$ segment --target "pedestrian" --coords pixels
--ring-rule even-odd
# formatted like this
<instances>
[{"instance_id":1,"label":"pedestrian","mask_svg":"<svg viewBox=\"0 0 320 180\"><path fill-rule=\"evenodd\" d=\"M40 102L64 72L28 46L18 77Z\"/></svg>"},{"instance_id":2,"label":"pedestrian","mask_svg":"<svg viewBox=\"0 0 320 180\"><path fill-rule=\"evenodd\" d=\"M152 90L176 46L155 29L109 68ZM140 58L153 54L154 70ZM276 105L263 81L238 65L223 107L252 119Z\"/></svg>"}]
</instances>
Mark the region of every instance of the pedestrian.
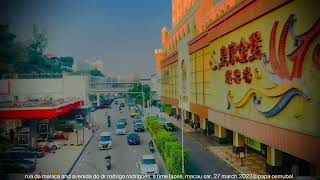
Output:
<instances>
[{"instance_id":1,"label":"pedestrian","mask_svg":"<svg viewBox=\"0 0 320 180\"><path fill-rule=\"evenodd\" d=\"M14 133L13 129L10 129L9 136L10 136L10 140L13 145L14 142Z\"/></svg>"},{"instance_id":2,"label":"pedestrian","mask_svg":"<svg viewBox=\"0 0 320 180\"><path fill-rule=\"evenodd\" d=\"M248 146L245 142L243 146L244 152L245 158L248 152Z\"/></svg>"}]
</instances>

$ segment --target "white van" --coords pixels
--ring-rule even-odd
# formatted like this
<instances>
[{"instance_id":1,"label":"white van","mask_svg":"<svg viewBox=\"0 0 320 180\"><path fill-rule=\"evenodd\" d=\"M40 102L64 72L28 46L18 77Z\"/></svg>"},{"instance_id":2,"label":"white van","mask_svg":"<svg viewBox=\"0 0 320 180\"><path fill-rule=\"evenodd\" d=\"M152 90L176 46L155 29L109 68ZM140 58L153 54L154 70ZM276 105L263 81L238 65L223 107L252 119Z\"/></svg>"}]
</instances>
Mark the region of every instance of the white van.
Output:
<instances>
[{"instance_id":1,"label":"white van","mask_svg":"<svg viewBox=\"0 0 320 180\"><path fill-rule=\"evenodd\" d=\"M111 149L112 147L112 137L111 132L103 132L100 134L99 143L99 148L100 150L107 149Z\"/></svg>"}]
</instances>

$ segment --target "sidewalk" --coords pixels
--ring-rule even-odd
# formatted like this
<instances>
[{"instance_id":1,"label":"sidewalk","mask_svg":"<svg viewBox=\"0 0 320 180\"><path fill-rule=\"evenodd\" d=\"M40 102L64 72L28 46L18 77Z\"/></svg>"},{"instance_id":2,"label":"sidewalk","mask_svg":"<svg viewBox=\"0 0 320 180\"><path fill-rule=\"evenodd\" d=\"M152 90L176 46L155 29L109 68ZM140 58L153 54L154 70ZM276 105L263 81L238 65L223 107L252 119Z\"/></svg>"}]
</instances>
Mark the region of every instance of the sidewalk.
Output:
<instances>
[{"instance_id":1,"label":"sidewalk","mask_svg":"<svg viewBox=\"0 0 320 180\"><path fill-rule=\"evenodd\" d=\"M254 153L248 153L246 156L248 161L244 161L243 165L238 157L240 156L232 152L232 146L217 146L215 147L210 147L206 149L212 153L213 153L222 159L226 162L231 166L241 173L250 174L266 175L269 174L265 171L266 167L266 160L262 157Z\"/></svg>"},{"instance_id":2,"label":"sidewalk","mask_svg":"<svg viewBox=\"0 0 320 180\"><path fill-rule=\"evenodd\" d=\"M59 143L66 144L62 148L55 151L55 153L48 153L44 158L38 159L37 170L32 174L37 174L41 172L43 174L53 174L58 175L67 174L70 168L72 167L73 163L77 158L80 154L83 149L93 135L93 134L90 129L85 128L84 134L84 144L82 145L76 145L77 143L77 134L75 133L69 133L69 138L68 140L64 140L58 141ZM80 144L83 140L82 130L78 132L78 143Z\"/></svg>"},{"instance_id":3,"label":"sidewalk","mask_svg":"<svg viewBox=\"0 0 320 180\"><path fill-rule=\"evenodd\" d=\"M266 160L262 157L254 153L247 154L247 160L243 166L241 162L238 154L233 153L232 146L228 145L221 145L215 141L211 135L207 136L191 127L187 124L184 123L184 132L188 134L196 141L205 149L213 155L217 156L239 172L246 174L254 174L265 175L267 174L265 170L266 168ZM155 116L158 115L164 121L169 121L179 128L181 129L182 125L181 124L181 120L178 120L174 117L170 117L166 114L162 112L155 110L152 111L156 113L151 114Z\"/></svg>"}]
</instances>

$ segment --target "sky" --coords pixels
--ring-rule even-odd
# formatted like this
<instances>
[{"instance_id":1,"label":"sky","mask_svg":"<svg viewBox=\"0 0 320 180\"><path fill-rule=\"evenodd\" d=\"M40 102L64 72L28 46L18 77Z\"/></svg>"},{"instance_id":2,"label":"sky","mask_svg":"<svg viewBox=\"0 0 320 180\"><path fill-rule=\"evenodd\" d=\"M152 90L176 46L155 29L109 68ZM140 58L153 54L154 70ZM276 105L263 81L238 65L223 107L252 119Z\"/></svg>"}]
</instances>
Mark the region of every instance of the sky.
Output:
<instances>
[{"instance_id":1,"label":"sky","mask_svg":"<svg viewBox=\"0 0 320 180\"><path fill-rule=\"evenodd\" d=\"M149 74L155 72L155 64L154 49L161 48L161 30L163 26L171 27L171 0L12 0L7 2L1 1L0 16L0 24L9 24L11 32L15 33L20 39L27 39L31 37L32 28L34 24L40 27L46 27L48 34L48 43L47 52L60 56L72 56L78 61L83 61L88 60L92 61L99 59L105 62L107 73L111 75L128 75L137 72L143 75Z\"/></svg>"}]
</instances>

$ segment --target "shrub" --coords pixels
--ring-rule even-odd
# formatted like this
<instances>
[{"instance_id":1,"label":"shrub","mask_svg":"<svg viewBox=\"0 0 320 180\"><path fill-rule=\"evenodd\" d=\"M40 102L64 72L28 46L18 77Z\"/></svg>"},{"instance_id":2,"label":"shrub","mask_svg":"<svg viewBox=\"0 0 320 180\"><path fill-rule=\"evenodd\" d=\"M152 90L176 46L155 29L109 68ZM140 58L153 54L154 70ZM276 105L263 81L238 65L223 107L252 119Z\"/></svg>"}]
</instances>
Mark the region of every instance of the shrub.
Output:
<instances>
[{"instance_id":1,"label":"shrub","mask_svg":"<svg viewBox=\"0 0 320 180\"><path fill-rule=\"evenodd\" d=\"M182 170L181 168L182 162L181 156L182 154L182 147L180 143L178 142L176 137L174 134L163 129L161 124L157 118L155 117L147 117L147 123L146 121L147 128L151 135L155 143L165 162L165 164L170 174L176 175L180 175ZM191 153L191 151L189 150L184 149L184 161L185 167L187 167Z\"/></svg>"}]
</instances>

